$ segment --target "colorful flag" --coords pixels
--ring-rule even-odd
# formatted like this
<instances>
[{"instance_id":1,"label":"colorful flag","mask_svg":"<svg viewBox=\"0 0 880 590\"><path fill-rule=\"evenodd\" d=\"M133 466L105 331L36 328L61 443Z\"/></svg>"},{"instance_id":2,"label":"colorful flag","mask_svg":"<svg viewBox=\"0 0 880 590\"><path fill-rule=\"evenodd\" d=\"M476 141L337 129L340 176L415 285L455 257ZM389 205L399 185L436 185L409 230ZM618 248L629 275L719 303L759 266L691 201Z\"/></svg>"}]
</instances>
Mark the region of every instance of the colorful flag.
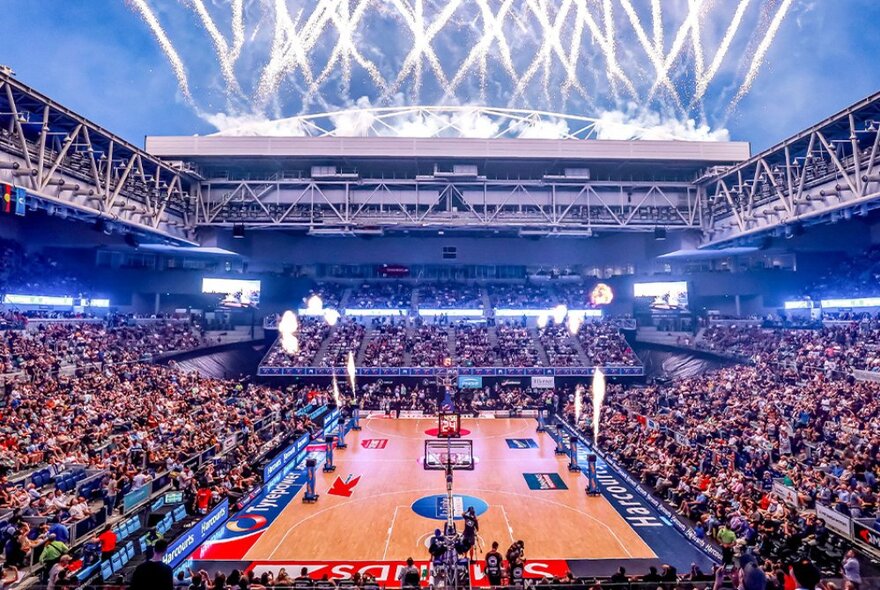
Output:
<instances>
[{"instance_id":1,"label":"colorful flag","mask_svg":"<svg viewBox=\"0 0 880 590\"><path fill-rule=\"evenodd\" d=\"M19 216L26 216L26 195L27 193L25 189L17 186L14 190L15 194L15 214Z\"/></svg>"},{"instance_id":2,"label":"colorful flag","mask_svg":"<svg viewBox=\"0 0 880 590\"><path fill-rule=\"evenodd\" d=\"M5 213L11 213L12 191L12 186L8 185L3 185L3 205Z\"/></svg>"}]
</instances>

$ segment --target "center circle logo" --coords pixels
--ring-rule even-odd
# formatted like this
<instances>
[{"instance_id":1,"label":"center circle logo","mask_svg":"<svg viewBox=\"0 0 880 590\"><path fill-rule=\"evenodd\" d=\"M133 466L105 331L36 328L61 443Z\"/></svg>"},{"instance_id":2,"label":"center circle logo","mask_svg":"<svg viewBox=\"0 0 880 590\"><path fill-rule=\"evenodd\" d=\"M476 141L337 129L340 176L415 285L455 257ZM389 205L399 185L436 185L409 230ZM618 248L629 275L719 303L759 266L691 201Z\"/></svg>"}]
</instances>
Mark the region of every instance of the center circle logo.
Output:
<instances>
[{"instance_id":1,"label":"center circle logo","mask_svg":"<svg viewBox=\"0 0 880 590\"><path fill-rule=\"evenodd\" d=\"M267 522L266 518L260 515L249 514L245 514L237 517L226 524L226 528L233 532L249 532L257 530L266 526Z\"/></svg>"},{"instance_id":2,"label":"center circle logo","mask_svg":"<svg viewBox=\"0 0 880 590\"><path fill-rule=\"evenodd\" d=\"M411 505L411 509L418 515L425 518L442 521L447 520L448 512L448 496L438 494L421 497ZM454 520L462 520L461 514L470 507L473 507L476 515L480 516L488 510L489 506L483 499L473 496L453 494Z\"/></svg>"}]
</instances>

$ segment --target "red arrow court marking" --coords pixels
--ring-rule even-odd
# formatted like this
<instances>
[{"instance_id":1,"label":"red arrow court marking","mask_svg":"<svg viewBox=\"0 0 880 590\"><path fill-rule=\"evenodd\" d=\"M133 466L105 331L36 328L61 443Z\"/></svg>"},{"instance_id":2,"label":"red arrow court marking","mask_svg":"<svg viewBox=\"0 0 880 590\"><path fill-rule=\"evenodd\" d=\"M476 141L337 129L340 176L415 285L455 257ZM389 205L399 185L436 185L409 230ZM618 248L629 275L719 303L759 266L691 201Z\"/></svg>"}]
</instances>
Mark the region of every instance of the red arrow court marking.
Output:
<instances>
[{"instance_id":1,"label":"red arrow court marking","mask_svg":"<svg viewBox=\"0 0 880 590\"><path fill-rule=\"evenodd\" d=\"M344 481L341 477L337 477L330 488L327 493L333 495L348 497L352 495L353 488L357 485L360 479L360 476L352 478L349 476L350 480Z\"/></svg>"}]
</instances>

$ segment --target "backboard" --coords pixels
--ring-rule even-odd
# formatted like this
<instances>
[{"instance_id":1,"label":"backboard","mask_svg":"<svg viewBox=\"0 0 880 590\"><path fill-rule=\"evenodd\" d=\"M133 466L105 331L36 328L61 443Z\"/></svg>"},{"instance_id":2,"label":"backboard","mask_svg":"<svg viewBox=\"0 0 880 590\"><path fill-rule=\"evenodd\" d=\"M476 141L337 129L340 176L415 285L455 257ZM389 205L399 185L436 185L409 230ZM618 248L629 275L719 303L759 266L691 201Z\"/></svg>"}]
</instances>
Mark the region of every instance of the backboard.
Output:
<instances>
[{"instance_id":1,"label":"backboard","mask_svg":"<svg viewBox=\"0 0 880 590\"><path fill-rule=\"evenodd\" d=\"M445 470L449 462L454 470L474 470L473 441L466 439L457 439L455 440L425 440L424 469L429 470Z\"/></svg>"}]
</instances>

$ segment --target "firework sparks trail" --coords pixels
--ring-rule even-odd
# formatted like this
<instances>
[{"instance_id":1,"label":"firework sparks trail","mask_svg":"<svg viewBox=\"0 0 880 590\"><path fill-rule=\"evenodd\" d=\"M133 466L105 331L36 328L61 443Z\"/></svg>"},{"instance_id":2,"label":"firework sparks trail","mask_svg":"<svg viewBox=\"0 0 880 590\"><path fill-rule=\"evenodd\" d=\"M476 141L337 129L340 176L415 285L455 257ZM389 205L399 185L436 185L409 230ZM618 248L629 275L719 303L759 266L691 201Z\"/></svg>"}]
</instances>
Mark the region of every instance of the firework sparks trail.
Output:
<instances>
[{"instance_id":1,"label":"firework sparks trail","mask_svg":"<svg viewBox=\"0 0 880 590\"><path fill-rule=\"evenodd\" d=\"M596 367L594 374L592 386L592 394L593 416L592 424L593 428L593 444L598 446L598 437L600 426L601 410L604 402L606 390L606 383L604 374L600 367Z\"/></svg>"},{"instance_id":2,"label":"firework sparks trail","mask_svg":"<svg viewBox=\"0 0 880 590\"><path fill-rule=\"evenodd\" d=\"M341 407L341 401L340 392L337 379L335 371L332 377L332 388L334 401L337 407Z\"/></svg>"},{"instance_id":3,"label":"firework sparks trail","mask_svg":"<svg viewBox=\"0 0 880 590\"><path fill-rule=\"evenodd\" d=\"M697 112L705 118L703 100L733 54L749 66L742 80L725 80L721 96L738 88L730 109L750 91L793 0L741 0L717 3L712 0L688 0L684 20L675 25L674 37L666 38L663 0L650 0L637 11L632 0L390 0L319 0L297 3L286 0L260 0L260 18L245 23L245 0L230 0L225 20L204 0L179 0L209 39L227 98L237 98L234 103L227 102L227 114L263 118L271 111L279 113L298 99L301 112L316 102L326 105L327 86L338 83L343 100L350 100L356 76L359 90L367 83L365 94L389 105L399 102L404 94L422 103L425 93L439 95L430 102L455 104L472 90L486 103L488 83L496 84L508 107L575 100L581 107L615 109L631 104L641 112L656 109L683 117ZM184 99L202 116L214 120L196 104L191 90L194 86L179 51L148 0L126 0L145 23L170 64ZM737 54L747 16L754 5L772 16L765 30L753 34L754 44ZM724 36L714 49L706 46L708 28L728 6L736 8L731 16L724 14ZM266 57L247 73L235 71L242 55L256 47L266 48ZM385 35L389 26L398 28L393 44L384 44L370 37L376 30ZM473 36L461 35L461 27L473 31Z\"/></svg>"},{"instance_id":4,"label":"firework sparks trail","mask_svg":"<svg viewBox=\"0 0 880 590\"><path fill-rule=\"evenodd\" d=\"M228 92L239 94L241 93L234 69L234 61L232 58L232 51L207 9L203 0L190 0L193 8L201 21L203 26L211 39Z\"/></svg>"},{"instance_id":5,"label":"firework sparks trail","mask_svg":"<svg viewBox=\"0 0 880 590\"><path fill-rule=\"evenodd\" d=\"M376 85L383 92L387 92L387 84L379 69L374 63L363 56L354 43L355 36L358 26L366 15L366 10L369 6L369 0L364 0L357 5L354 11L348 11L348 3L339 3L338 10L330 11L330 20L339 33L339 42L334 46L327 64L310 86L308 99L320 93L321 86L334 74L336 65L340 64L342 71L341 85L343 94L349 93L352 70L352 59L365 70Z\"/></svg>"},{"instance_id":6,"label":"firework sparks trail","mask_svg":"<svg viewBox=\"0 0 880 590\"><path fill-rule=\"evenodd\" d=\"M486 0L475 0L480 11L483 24L483 33L458 70L446 89L446 97L451 98L458 87L472 71L475 66L479 69L481 79L487 76L489 51L496 40L501 54L501 62L507 74L512 78L518 78L513 62L510 49L503 28L504 22L513 4L513 0L504 0L497 13L493 13Z\"/></svg>"},{"instance_id":7,"label":"firework sparks trail","mask_svg":"<svg viewBox=\"0 0 880 590\"><path fill-rule=\"evenodd\" d=\"M670 95L676 105L680 109L681 102L679 94L674 84L669 77L665 69L665 61L662 55L657 52L648 37L640 18L629 0L621 0L621 4L626 14L639 42L643 48L654 68L656 73L656 78L655 85L659 82L668 89Z\"/></svg>"},{"instance_id":8,"label":"firework sparks trail","mask_svg":"<svg viewBox=\"0 0 880 590\"><path fill-rule=\"evenodd\" d=\"M166 57L169 61L176 78L181 91L187 102L194 105L195 102L191 93L186 70L178 53L161 24L145 0L129 0L130 4L134 7L142 19L148 26Z\"/></svg>"},{"instance_id":9,"label":"firework sparks trail","mask_svg":"<svg viewBox=\"0 0 880 590\"><path fill-rule=\"evenodd\" d=\"M400 0L392 0L393 5L397 8L403 20L413 36L413 43L412 48L404 60L397 78L386 93L386 98L392 94L398 92L405 79L412 73L413 79L413 93L416 97L421 91L423 67L422 57L426 60L434 71L439 85L445 89L449 87L449 83L431 43L449 21L455 12L461 4L462 0L449 0L430 26L425 25L423 0L416 0L412 10Z\"/></svg>"},{"instance_id":10,"label":"firework sparks trail","mask_svg":"<svg viewBox=\"0 0 880 590\"><path fill-rule=\"evenodd\" d=\"M760 69L763 64L764 58L772 43L786 15L792 4L793 0L784 0L774 16L768 29L765 35L761 41L752 59L750 66L743 83L733 100L732 100L729 108L732 110L738 103L749 91Z\"/></svg>"},{"instance_id":11,"label":"firework sparks trail","mask_svg":"<svg viewBox=\"0 0 880 590\"><path fill-rule=\"evenodd\" d=\"M656 54L662 59L662 71L658 72L657 78L649 91L647 101L651 100L661 85L672 86L674 93L672 98L680 111L684 112L681 96L670 75L671 68L686 45L690 33L699 37L699 11L703 0L690 0L688 15L682 25L678 30L668 54L664 59L660 53ZM699 64L696 68L699 75L702 66L702 56L695 60Z\"/></svg>"},{"instance_id":12,"label":"firework sparks trail","mask_svg":"<svg viewBox=\"0 0 880 590\"><path fill-rule=\"evenodd\" d=\"M734 15L726 31L721 43L709 68L697 82L695 94L691 102L691 106L699 102L705 94L721 65L742 22L745 13L751 0L740 0Z\"/></svg>"},{"instance_id":13,"label":"firework sparks trail","mask_svg":"<svg viewBox=\"0 0 880 590\"><path fill-rule=\"evenodd\" d=\"M598 43L606 62L606 74L617 99L616 86L618 82L622 83L626 88L631 98L637 97L638 93L634 85L617 62L615 50L615 40L613 36L613 28L606 27L606 35L604 35L596 21L586 5L586 0L575 0L578 10L578 18L589 30L594 40Z\"/></svg>"},{"instance_id":14,"label":"firework sparks trail","mask_svg":"<svg viewBox=\"0 0 880 590\"><path fill-rule=\"evenodd\" d=\"M356 387L356 371L355 360L353 352L349 350L347 361L347 374L349 378L353 397L356 401L357 398Z\"/></svg>"}]
</instances>

